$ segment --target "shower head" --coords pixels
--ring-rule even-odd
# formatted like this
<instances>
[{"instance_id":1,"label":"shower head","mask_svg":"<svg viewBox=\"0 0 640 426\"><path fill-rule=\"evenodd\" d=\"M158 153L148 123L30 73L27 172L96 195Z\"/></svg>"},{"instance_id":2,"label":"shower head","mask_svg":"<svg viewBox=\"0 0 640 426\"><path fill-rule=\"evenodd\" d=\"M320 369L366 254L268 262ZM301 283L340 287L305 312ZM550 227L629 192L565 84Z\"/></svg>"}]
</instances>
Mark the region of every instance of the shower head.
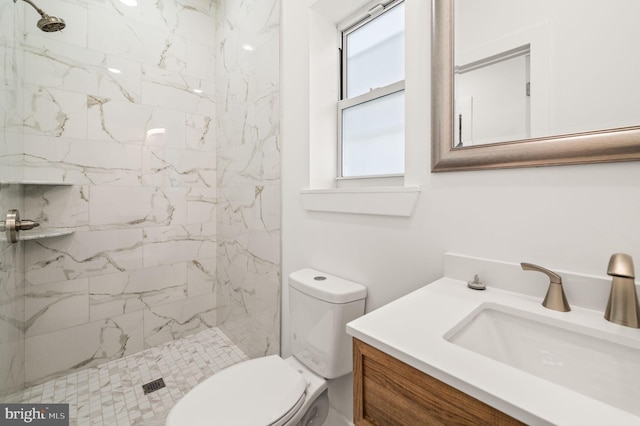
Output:
<instances>
[{"instance_id":1,"label":"shower head","mask_svg":"<svg viewBox=\"0 0 640 426\"><path fill-rule=\"evenodd\" d=\"M45 32L55 32L64 29L66 25L63 19L51 16L50 16L44 12L39 8L30 0L22 0L29 4L41 15L41 19L37 23L37 27L41 30ZM18 0L14 0L15 4Z\"/></svg>"},{"instance_id":2,"label":"shower head","mask_svg":"<svg viewBox=\"0 0 640 426\"><path fill-rule=\"evenodd\" d=\"M50 16L45 13L42 17L37 23L37 27L41 30L45 32L55 32L64 29L66 25L63 19L55 17Z\"/></svg>"}]
</instances>

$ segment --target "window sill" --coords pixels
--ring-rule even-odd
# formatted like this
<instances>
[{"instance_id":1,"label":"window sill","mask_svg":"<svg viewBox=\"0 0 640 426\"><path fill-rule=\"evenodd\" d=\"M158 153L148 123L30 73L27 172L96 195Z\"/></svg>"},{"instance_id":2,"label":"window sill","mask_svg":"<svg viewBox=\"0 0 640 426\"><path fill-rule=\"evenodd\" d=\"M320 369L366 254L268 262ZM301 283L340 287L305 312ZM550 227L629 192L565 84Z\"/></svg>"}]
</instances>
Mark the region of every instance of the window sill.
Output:
<instances>
[{"instance_id":1,"label":"window sill","mask_svg":"<svg viewBox=\"0 0 640 426\"><path fill-rule=\"evenodd\" d=\"M398 187L343 188L331 189L305 189L301 191L302 205L304 209L311 211L390 216L407 217L411 216L419 194L422 189L418 186L404 186Z\"/></svg>"}]
</instances>

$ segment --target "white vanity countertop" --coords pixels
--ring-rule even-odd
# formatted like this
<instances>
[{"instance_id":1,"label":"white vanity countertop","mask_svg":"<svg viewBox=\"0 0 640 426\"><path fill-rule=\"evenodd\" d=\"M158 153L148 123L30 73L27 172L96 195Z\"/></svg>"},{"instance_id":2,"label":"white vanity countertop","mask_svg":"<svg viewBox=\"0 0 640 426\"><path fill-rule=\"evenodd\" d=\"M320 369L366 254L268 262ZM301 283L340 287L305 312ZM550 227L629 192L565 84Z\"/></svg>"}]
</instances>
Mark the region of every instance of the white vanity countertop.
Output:
<instances>
[{"instance_id":1,"label":"white vanity countertop","mask_svg":"<svg viewBox=\"0 0 640 426\"><path fill-rule=\"evenodd\" d=\"M497 303L524 311L553 318L640 341L640 331L611 323L603 319L602 312L576 307L566 313L552 311L541 306L541 299L488 287L483 291L470 290L465 282L448 278L443 278L347 324L348 334L510 415L530 425L640 425L640 418L617 408L448 342L442 337L457 324L484 303ZM640 376L637 381L640 387Z\"/></svg>"}]
</instances>

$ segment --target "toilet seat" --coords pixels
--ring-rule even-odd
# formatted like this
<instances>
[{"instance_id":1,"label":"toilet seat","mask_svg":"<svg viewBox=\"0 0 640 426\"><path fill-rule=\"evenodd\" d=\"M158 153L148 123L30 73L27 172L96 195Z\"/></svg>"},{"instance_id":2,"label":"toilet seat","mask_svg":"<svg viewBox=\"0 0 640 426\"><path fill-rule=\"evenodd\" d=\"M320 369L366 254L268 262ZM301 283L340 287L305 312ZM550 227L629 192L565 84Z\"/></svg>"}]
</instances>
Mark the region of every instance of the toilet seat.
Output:
<instances>
[{"instance_id":1,"label":"toilet seat","mask_svg":"<svg viewBox=\"0 0 640 426\"><path fill-rule=\"evenodd\" d=\"M306 381L301 373L297 371L278 356L268 356L239 363L215 374L196 386L175 405L167 417L167 426L200 425L218 425L251 426L260 425L279 426L284 424L300 409L305 399Z\"/></svg>"}]
</instances>

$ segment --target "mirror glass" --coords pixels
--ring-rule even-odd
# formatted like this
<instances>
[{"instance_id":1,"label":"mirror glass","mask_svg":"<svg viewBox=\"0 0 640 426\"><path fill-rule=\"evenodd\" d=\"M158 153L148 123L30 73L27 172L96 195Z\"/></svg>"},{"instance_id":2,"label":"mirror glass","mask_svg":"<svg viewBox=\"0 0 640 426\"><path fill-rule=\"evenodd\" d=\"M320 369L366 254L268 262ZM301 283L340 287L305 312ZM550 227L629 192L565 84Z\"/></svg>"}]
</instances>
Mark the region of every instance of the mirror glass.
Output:
<instances>
[{"instance_id":1,"label":"mirror glass","mask_svg":"<svg viewBox=\"0 0 640 426\"><path fill-rule=\"evenodd\" d=\"M640 36L640 26L635 22L640 14L640 1L636 0L432 0L431 89L431 136L432 172L442 172L597 163L640 160L640 58L637 47Z\"/></svg>"},{"instance_id":2,"label":"mirror glass","mask_svg":"<svg viewBox=\"0 0 640 426\"><path fill-rule=\"evenodd\" d=\"M453 132L451 146L456 148L542 138L608 129L618 129L640 124L640 56L637 45L640 40L640 0L453 0L453 6Z\"/></svg>"}]
</instances>

